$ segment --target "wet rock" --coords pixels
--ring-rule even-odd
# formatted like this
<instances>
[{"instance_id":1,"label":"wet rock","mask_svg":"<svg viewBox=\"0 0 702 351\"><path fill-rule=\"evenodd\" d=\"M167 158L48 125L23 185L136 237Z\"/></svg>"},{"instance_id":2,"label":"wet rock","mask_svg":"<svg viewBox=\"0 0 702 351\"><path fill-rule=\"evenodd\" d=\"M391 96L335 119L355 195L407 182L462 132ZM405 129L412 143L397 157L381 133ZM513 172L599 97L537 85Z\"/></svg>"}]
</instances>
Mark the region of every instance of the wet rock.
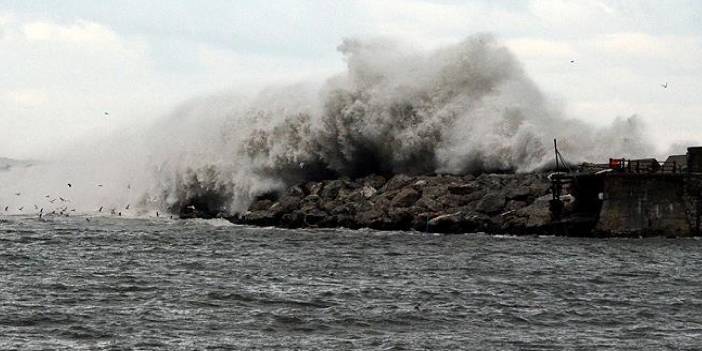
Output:
<instances>
[{"instance_id":1,"label":"wet rock","mask_svg":"<svg viewBox=\"0 0 702 351\"><path fill-rule=\"evenodd\" d=\"M550 193L550 185L551 184L546 181L542 181L544 182L536 182L532 184L529 185L529 190L532 195L536 198Z\"/></svg>"},{"instance_id":2,"label":"wet rock","mask_svg":"<svg viewBox=\"0 0 702 351\"><path fill-rule=\"evenodd\" d=\"M302 221L305 226L316 226L323 222L328 216L325 212L318 209L314 209L304 210L304 209L300 211L299 210L298 215L302 217Z\"/></svg>"},{"instance_id":3,"label":"wet rock","mask_svg":"<svg viewBox=\"0 0 702 351\"><path fill-rule=\"evenodd\" d=\"M449 193L459 195L465 195L470 193L474 191L475 189L474 185L468 184L456 184L454 183L449 185L447 189Z\"/></svg>"},{"instance_id":4,"label":"wet rock","mask_svg":"<svg viewBox=\"0 0 702 351\"><path fill-rule=\"evenodd\" d=\"M251 206L249 208L250 211L262 211L270 209L274 202L268 199L261 199L263 200L258 200L253 202Z\"/></svg>"},{"instance_id":5,"label":"wet rock","mask_svg":"<svg viewBox=\"0 0 702 351\"><path fill-rule=\"evenodd\" d=\"M292 211L300 206L301 202L301 198L293 196L285 196L270 207L270 210L274 212L279 214L292 212Z\"/></svg>"},{"instance_id":6,"label":"wet rock","mask_svg":"<svg viewBox=\"0 0 702 351\"><path fill-rule=\"evenodd\" d=\"M307 195L319 195L324 185L323 183L319 182L310 182L306 184L305 185L304 187Z\"/></svg>"},{"instance_id":7,"label":"wet rock","mask_svg":"<svg viewBox=\"0 0 702 351\"><path fill-rule=\"evenodd\" d=\"M417 187L420 188L426 186L428 184L427 181L428 180L421 179L412 184L413 187Z\"/></svg>"},{"instance_id":8,"label":"wet rock","mask_svg":"<svg viewBox=\"0 0 702 351\"><path fill-rule=\"evenodd\" d=\"M260 225L275 225L289 227L329 227L342 226L352 228L367 227L377 229L419 230L447 233L463 233L479 231L520 234L542 232L551 222L548 200L549 184L544 176L531 174L507 175L453 176L449 175L412 177L398 174L387 180L381 176L370 176L356 180L342 179L308 183L289 187L279 199L270 194L257 198L245 214L229 217L233 222Z\"/></svg>"},{"instance_id":9,"label":"wet rock","mask_svg":"<svg viewBox=\"0 0 702 351\"><path fill-rule=\"evenodd\" d=\"M505 200L503 195L498 193L489 193L482 198L478 203L476 209L478 211L487 214L494 214L504 210Z\"/></svg>"},{"instance_id":10,"label":"wet rock","mask_svg":"<svg viewBox=\"0 0 702 351\"><path fill-rule=\"evenodd\" d=\"M460 211L454 213L437 216L429 220L427 224L428 230L432 232L449 233L463 233L479 231L486 231L497 226L491 219L490 217L476 213L466 214Z\"/></svg>"},{"instance_id":11,"label":"wet rock","mask_svg":"<svg viewBox=\"0 0 702 351\"><path fill-rule=\"evenodd\" d=\"M504 209L506 211L514 211L525 207L529 204L525 201L513 200L509 200L506 205Z\"/></svg>"},{"instance_id":12,"label":"wet rock","mask_svg":"<svg viewBox=\"0 0 702 351\"><path fill-rule=\"evenodd\" d=\"M370 185L366 184L361 188L360 192L363 197L367 199L370 198L377 193L377 192L376 188Z\"/></svg>"},{"instance_id":13,"label":"wet rock","mask_svg":"<svg viewBox=\"0 0 702 351\"><path fill-rule=\"evenodd\" d=\"M455 213L440 215L430 219L427 223L427 230L431 232L450 233L457 233L463 231L463 224L465 216L462 212L457 212Z\"/></svg>"},{"instance_id":14,"label":"wet rock","mask_svg":"<svg viewBox=\"0 0 702 351\"><path fill-rule=\"evenodd\" d=\"M286 194L287 196L298 197L300 198L305 196L305 193L302 187L296 185L289 188Z\"/></svg>"},{"instance_id":15,"label":"wet rock","mask_svg":"<svg viewBox=\"0 0 702 351\"><path fill-rule=\"evenodd\" d=\"M300 202L300 203L303 207L308 206L315 206L315 207L321 203L322 203L322 199L323 198L318 195L308 195L307 197L303 198Z\"/></svg>"},{"instance_id":16,"label":"wet rock","mask_svg":"<svg viewBox=\"0 0 702 351\"><path fill-rule=\"evenodd\" d=\"M378 175L372 175L358 180L358 183L363 185L367 185L376 189L380 189L382 187L386 184L386 180L385 177Z\"/></svg>"},{"instance_id":17,"label":"wet rock","mask_svg":"<svg viewBox=\"0 0 702 351\"><path fill-rule=\"evenodd\" d=\"M391 203L393 207L406 207L414 205L419 198L421 197L421 193L411 188L406 188L401 191L392 199Z\"/></svg>"},{"instance_id":18,"label":"wet rock","mask_svg":"<svg viewBox=\"0 0 702 351\"><path fill-rule=\"evenodd\" d=\"M524 200L528 198L532 193L531 189L529 187L523 186L513 186L515 187L510 187L507 191L505 197L510 200Z\"/></svg>"},{"instance_id":19,"label":"wet rock","mask_svg":"<svg viewBox=\"0 0 702 351\"><path fill-rule=\"evenodd\" d=\"M383 211L374 208L367 211L362 212L357 214L354 218L359 227L364 227L378 229L382 229L384 223L384 219L386 215Z\"/></svg>"},{"instance_id":20,"label":"wet rock","mask_svg":"<svg viewBox=\"0 0 702 351\"><path fill-rule=\"evenodd\" d=\"M441 202L425 195L420 198L415 204L415 206L429 210L433 212L435 212L440 211L443 207Z\"/></svg>"},{"instance_id":21,"label":"wet rock","mask_svg":"<svg viewBox=\"0 0 702 351\"><path fill-rule=\"evenodd\" d=\"M535 200L532 204L517 211L517 214L522 217L526 217L527 219L526 227L533 229L543 227L551 223L551 213L549 207L549 203L552 198L550 195L545 195Z\"/></svg>"},{"instance_id":22,"label":"wet rock","mask_svg":"<svg viewBox=\"0 0 702 351\"><path fill-rule=\"evenodd\" d=\"M380 191L387 192L400 189L404 187L413 182L413 178L406 175L401 174L393 177L384 185Z\"/></svg>"},{"instance_id":23,"label":"wet rock","mask_svg":"<svg viewBox=\"0 0 702 351\"><path fill-rule=\"evenodd\" d=\"M386 228L384 229L395 229L399 230L406 229L410 228L413 220L416 214L414 208L408 207L399 207L397 208L391 208L388 212L388 216L385 224Z\"/></svg>"},{"instance_id":24,"label":"wet rock","mask_svg":"<svg viewBox=\"0 0 702 351\"><path fill-rule=\"evenodd\" d=\"M324 185L320 194L319 194L322 198L331 200L336 198L339 193L339 191L345 187L345 182L342 180L332 180Z\"/></svg>"},{"instance_id":25,"label":"wet rock","mask_svg":"<svg viewBox=\"0 0 702 351\"><path fill-rule=\"evenodd\" d=\"M252 211L254 212L249 212L244 215L243 219L245 223L262 226L273 226L278 224L278 217L274 212L270 211Z\"/></svg>"}]
</instances>

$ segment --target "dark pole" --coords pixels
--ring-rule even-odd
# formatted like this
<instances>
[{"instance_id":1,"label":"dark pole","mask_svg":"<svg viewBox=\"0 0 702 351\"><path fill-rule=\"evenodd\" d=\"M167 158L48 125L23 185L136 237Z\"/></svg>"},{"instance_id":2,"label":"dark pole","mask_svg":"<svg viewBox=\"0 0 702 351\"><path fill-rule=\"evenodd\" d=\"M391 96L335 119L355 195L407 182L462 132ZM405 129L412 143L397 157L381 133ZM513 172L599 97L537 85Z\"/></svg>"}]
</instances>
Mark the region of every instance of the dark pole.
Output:
<instances>
[{"instance_id":1,"label":"dark pole","mask_svg":"<svg viewBox=\"0 0 702 351\"><path fill-rule=\"evenodd\" d=\"M554 148L555 154L556 172L560 171L559 170L558 154L557 145L557 141L554 137Z\"/></svg>"}]
</instances>

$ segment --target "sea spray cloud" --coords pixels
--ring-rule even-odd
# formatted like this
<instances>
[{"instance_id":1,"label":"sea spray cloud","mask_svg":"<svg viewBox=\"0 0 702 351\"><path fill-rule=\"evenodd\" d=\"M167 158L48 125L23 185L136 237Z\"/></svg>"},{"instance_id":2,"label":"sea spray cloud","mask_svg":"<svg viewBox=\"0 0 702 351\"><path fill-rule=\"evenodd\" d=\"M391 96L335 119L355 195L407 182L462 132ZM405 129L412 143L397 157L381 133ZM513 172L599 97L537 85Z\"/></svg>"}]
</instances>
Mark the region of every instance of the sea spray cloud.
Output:
<instances>
[{"instance_id":1,"label":"sea spray cloud","mask_svg":"<svg viewBox=\"0 0 702 351\"><path fill-rule=\"evenodd\" d=\"M268 88L250 100L225 95L196 99L185 104L143 134L143 147L120 172L135 185L130 199L120 200L137 202L145 209L167 209L175 212L188 205L210 213L234 213L244 211L255 196L306 180L340 176L356 177L374 173L389 174L476 173L488 171L530 171L552 161L552 138L558 138L563 152L570 161L601 160L611 156L637 157L650 154L654 150L645 139L643 126L636 117L617 119L610 128L598 128L564 116L560 108L549 101L526 75L519 62L506 47L489 35L474 35L459 43L432 51L416 50L392 40L346 40L338 47L347 62L348 70L321 83Z\"/></svg>"},{"instance_id":2,"label":"sea spray cloud","mask_svg":"<svg viewBox=\"0 0 702 351\"><path fill-rule=\"evenodd\" d=\"M389 174L474 173L489 171L531 171L552 160L552 138L560 138L563 151L572 161L597 160L613 155L642 156L653 150L643 137L643 128L637 118L618 119L611 128L595 128L577 120L565 118L557 107L551 105L529 78L510 51L489 35L475 35L455 45L430 52L413 50L397 42L385 40L346 40L339 47L347 62L348 70L319 86L303 85L267 89L241 109L226 116L219 149L210 151L227 159L198 165L186 163L187 173L174 171L180 178L173 188L165 190L168 206L173 209L192 203L210 210L243 211L254 196L266 191L281 190L287 185L306 180L337 176L357 177L373 173ZM233 195L225 203L207 201L225 188Z\"/></svg>"}]
</instances>

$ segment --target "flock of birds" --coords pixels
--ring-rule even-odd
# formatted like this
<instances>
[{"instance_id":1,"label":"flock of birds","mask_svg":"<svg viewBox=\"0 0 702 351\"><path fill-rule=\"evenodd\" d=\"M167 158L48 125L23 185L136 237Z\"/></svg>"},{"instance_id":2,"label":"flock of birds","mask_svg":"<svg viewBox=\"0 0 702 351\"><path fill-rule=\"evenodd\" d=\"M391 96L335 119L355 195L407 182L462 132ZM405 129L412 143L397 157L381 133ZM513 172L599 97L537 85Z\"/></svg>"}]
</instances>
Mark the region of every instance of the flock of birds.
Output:
<instances>
[{"instance_id":1,"label":"flock of birds","mask_svg":"<svg viewBox=\"0 0 702 351\"><path fill-rule=\"evenodd\" d=\"M69 207L70 200L61 196L48 194L44 196L45 200L53 206L51 212L43 210L45 209L36 204L33 205L39 219L42 220L46 216L63 216L68 217L72 212L76 212L77 209ZM112 208L108 210L111 215L122 216L122 211L117 208ZM103 210L108 211L101 205L97 210L98 213L103 213ZM20 212L24 212L25 206L21 206L16 209ZM129 210L131 205L128 202L124 208L125 211ZM8 212L10 210L10 206L4 206L4 212ZM13 194L18 197L22 195L21 191ZM74 186L70 183L66 184L69 189ZM126 188L131 191L131 186L129 183ZM160 213L156 210L156 217L160 217ZM97 184L98 187L103 187L103 184ZM86 217L86 221L90 221L90 217ZM55 203L59 201L57 207Z\"/></svg>"}]
</instances>

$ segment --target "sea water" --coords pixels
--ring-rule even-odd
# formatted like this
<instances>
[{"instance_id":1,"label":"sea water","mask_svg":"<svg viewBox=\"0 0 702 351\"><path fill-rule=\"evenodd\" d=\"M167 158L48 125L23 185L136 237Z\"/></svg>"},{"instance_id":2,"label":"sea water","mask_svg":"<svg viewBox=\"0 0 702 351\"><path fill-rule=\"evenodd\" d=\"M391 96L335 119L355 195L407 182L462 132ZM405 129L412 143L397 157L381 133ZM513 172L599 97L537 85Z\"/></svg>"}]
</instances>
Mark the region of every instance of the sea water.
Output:
<instances>
[{"instance_id":1,"label":"sea water","mask_svg":"<svg viewBox=\"0 0 702 351\"><path fill-rule=\"evenodd\" d=\"M432 235L416 232L382 232L367 230L290 230L234 226L222 221L69 217L45 218L9 216L0 221L0 349L45 350L119 350L123 349L164 350L217 350L221 349L302 350L354 349L405 350L417 349L532 350L571 349L693 349L702 347L702 242L695 239L594 239L590 238L489 236L484 234Z\"/></svg>"}]
</instances>

